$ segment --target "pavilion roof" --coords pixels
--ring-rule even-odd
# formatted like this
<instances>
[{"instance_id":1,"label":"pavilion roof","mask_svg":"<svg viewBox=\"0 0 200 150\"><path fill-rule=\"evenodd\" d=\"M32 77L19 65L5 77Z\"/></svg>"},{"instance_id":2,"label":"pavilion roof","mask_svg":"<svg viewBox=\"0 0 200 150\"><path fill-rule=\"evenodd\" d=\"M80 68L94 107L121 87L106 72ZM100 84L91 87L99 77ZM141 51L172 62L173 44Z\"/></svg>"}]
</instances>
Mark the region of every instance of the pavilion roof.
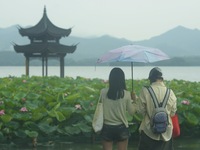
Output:
<instances>
[{"instance_id":1,"label":"pavilion roof","mask_svg":"<svg viewBox=\"0 0 200 150\"><path fill-rule=\"evenodd\" d=\"M25 28L19 27L19 32L22 36L35 37L35 38L40 37L44 35L49 35L49 37L55 37L59 38L67 36L71 33L71 28L67 29L65 29L55 26L49 19L46 12L46 8L45 6L43 16L39 22L34 26L33 27Z\"/></svg>"},{"instance_id":2,"label":"pavilion roof","mask_svg":"<svg viewBox=\"0 0 200 150\"><path fill-rule=\"evenodd\" d=\"M15 44L14 47L15 51L18 53L23 53L27 54L26 53L30 54L37 53L43 54L43 53L47 54L48 52L48 54L55 53L60 54L73 53L76 49L77 45L74 45L68 46L56 43L31 43L33 44L23 45L19 45Z\"/></svg>"}]
</instances>

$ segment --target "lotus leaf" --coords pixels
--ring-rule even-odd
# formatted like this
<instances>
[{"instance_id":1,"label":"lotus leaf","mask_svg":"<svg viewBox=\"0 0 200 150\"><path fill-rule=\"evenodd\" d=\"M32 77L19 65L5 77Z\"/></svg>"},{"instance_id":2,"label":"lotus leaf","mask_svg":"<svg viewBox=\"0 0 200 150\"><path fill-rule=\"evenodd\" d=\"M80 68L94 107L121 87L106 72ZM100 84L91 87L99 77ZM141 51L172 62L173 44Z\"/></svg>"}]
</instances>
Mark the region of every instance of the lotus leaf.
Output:
<instances>
[{"instance_id":1,"label":"lotus leaf","mask_svg":"<svg viewBox=\"0 0 200 150\"><path fill-rule=\"evenodd\" d=\"M81 98L81 94L80 93L76 93L74 94L68 95L66 99L67 101L67 103L72 104L76 103L76 99L77 100Z\"/></svg>"},{"instance_id":2,"label":"lotus leaf","mask_svg":"<svg viewBox=\"0 0 200 150\"><path fill-rule=\"evenodd\" d=\"M85 115L84 118L88 123L92 123L93 117L93 115L89 114L87 115Z\"/></svg>"},{"instance_id":3,"label":"lotus leaf","mask_svg":"<svg viewBox=\"0 0 200 150\"><path fill-rule=\"evenodd\" d=\"M36 100L40 98L40 94L34 93L28 93L26 97L28 99L32 100Z\"/></svg>"},{"instance_id":4,"label":"lotus leaf","mask_svg":"<svg viewBox=\"0 0 200 150\"><path fill-rule=\"evenodd\" d=\"M61 122L65 120L66 119L64 115L61 113L63 112L55 111L56 117L59 122Z\"/></svg>"},{"instance_id":5,"label":"lotus leaf","mask_svg":"<svg viewBox=\"0 0 200 150\"><path fill-rule=\"evenodd\" d=\"M93 127L88 125L84 122L81 122L81 123L74 125L78 127L79 127L82 132L85 133L91 132L92 128Z\"/></svg>"},{"instance_id":6,"label":"lotus leaf","mask_svg":"<svg viewBox=\"0 0 200 150\"><path fill-rule=\"evenodd\" d=\"M25 132L30 138L34 138L38 137L38 132L34 131L25 130Z\"/></svg>"},{"instance_id":7,"label":"lotus leaf","mask_svg":"<svg viewBox=\"0 0 200 150\"><path fill-rule=\"evenodd\" d=\"M15 100L22 100L22 98L26 97L27 93L21 92L19 92L15 94L14 97Z\"/></svg>"},{"instance_id":8,"label":"lotus leaf","mask_svg":"<svg viewBox=\"0 0 200 150\"><path fill-rule=\"evenodd\" d=\"M65 117L67 119L69 119L71 115L75 112L75 108L73 107L68 107L70 106L66 107L63 107L59 109Z\"/></svg>"},{"instance_id":9,"label":"lotus leaf","mask_svg":"<svg viewBox=\"0 0 200 150\"><path fill-rule=\"evenodd\" d=\"M72 135L81 133L81 131L79 127L75 126L68 126L64 128L66 132L68 135Z\"/></svg>"},{"instance_id":10,"label":"lotus leaf","mask_svg":"<svg viewBox=\"0 0 200 150\"><path fill-rule=\"evenodd\" d=\"M0 117L3 122L6 123L10 122L12 118L13 117L7 114L4 115Z\"/></svg>"},{"instance_id":11,"label":"lotus leaf","mask_svg":"<svg viewBox=\"0 0 200 150\"><path fill-rule=\"evenodd\" d=\"M20 127L20 126L19 122L13 121L11 121L7 123L7 127L9 127L11 129L15 130Z\"/></svg>"},{"instance_id":12,"label":"lotus leaf","mask_svg":"<svg viewBox=\"0 0 200 150\"><path fill-rule=\"evenodd\" d=\"M13 114L12 118L13 116L13 118L18 120L25 121L31 120L31 114L26 112L22 112L18 113Z\"/></svg>"},{"instance_id":13,"label":"lotus leaf","mask_svg":"<svg viewBox=\"0 0 200 150\"><path fill-rule=\"evenodd\" d=\"M49 124L45 123L40 123L38 126L41 131L47 134L49 134L56 131L58 127L59 126L50 126Z\"/></svg>"},{"instance_id":14,"label":"lotus leaf","mask_svg":"<svg viewBox=\"0 0 200 150\"><path fill-rule=\"evenodd\" d=\"M3 97L10 98L12 97L12 93L11 93L8 91L2 91L0 92Z\"/></svg>"},{"instance_id":15,"label":"lotus leaf","mask_svg":"<svg viewBox=\"0 0 200 150\"><path fill-rule=\"evenodd\" d=\"M193 126L194 126L198 125L199 121L199 117L198 119L193 113L188 112L186 113L185 111L184 115L186 119L187 123L188 123Z\"/></svg>"},{"instance_id":16,"label":"lotus leaf","mask_svg":"<svg viewBox=\"0 0 200 150\"><path fill-rule=\"evenodd\" d=\"M23 128L25 129L32 130L36 131L40 129L39 128L38 125L34 122L30 121L26 121L25 123L24 121Z\"/></svg>"},{"instance_id":17,"label":"lotus leaf","mask_svg":"<svg viewBox=\"0 0 200 150\"><path fill-rule=\"evenodd\" d=\"M27 135L24 130L19 129L19 130L14 131L14 133L17 137L24 138L27 136Z\"/></svg>"},{"instance_id":18,"label":"lotus leaf","mask_svg":"<svg viewBox=\"0 0 200 150\"><path fill-rule=\"evenodd\" d=\"M0 130L0 140L4 138L4 136L2 132Z\"/></svg>"}]
</instances>

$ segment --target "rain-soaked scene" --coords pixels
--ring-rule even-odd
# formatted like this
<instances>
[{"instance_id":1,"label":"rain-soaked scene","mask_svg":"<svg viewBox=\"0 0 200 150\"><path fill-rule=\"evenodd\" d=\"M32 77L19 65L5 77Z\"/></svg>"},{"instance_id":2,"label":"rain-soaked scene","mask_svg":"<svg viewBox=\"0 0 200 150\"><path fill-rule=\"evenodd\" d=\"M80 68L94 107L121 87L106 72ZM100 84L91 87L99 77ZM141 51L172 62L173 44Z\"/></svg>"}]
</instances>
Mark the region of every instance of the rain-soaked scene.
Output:
<instances>
[{"instance_id":1,"label":"rain-soaked scene","mask_svg":"<svg viewBox=\"0 0 200 150\"><path fill-rule=\"evenodd\" d=\"M199 0L183 1L179 0L175 1L170 0L163 2L156 0L148 1L126 0L81 0L68 1L64 0L51 1L47 0L36 0L32 1L20 0L16 1L8 0L0 2L0 127L0 150L137 150L199 150L200 146L200 63L200 43Z\"/></svg>"}]
</instances>

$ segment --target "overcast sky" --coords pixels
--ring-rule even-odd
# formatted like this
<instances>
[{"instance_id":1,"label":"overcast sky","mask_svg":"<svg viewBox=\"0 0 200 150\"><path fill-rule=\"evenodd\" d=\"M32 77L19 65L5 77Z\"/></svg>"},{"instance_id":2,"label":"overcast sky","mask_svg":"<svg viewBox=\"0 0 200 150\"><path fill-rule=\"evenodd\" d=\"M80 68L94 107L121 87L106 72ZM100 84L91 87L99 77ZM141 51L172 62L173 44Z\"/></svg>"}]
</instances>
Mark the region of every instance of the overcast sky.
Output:
<instances>
[{"instance_id":1,"label":"overcast sky","mask_svg":"<svg viewBox=\"0 0 200 150\"><path fill-rule=\"evenodd\" d=\"M64 28L69 28L73 27L71 35L75 36L88 37L94 36L109 35L120 38L124 38L135 41L148 39L161 34L179 25L192 29L200 29L200 0L0 0L0 28L5 28L17 24L23 27L36 25L42 17L44 8L46 6L48 18L57 26Z\"/></svg>"}]
</instances>

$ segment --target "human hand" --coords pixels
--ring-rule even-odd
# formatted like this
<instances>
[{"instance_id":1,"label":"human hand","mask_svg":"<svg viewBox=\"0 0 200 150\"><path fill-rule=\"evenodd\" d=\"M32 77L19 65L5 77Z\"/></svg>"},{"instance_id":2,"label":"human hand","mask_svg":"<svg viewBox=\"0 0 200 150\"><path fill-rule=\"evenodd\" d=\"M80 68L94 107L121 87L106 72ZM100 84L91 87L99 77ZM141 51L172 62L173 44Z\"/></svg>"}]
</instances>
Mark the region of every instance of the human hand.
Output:
<instances>
[{"instance_id":1,"label":"human hand","mask_svg":"<svg viewBox=\"0 0 200 150\"><path fill-rule=\"evenodd\" d=\"M133 90L131 93L131 99L135 101L137 98L137 96Z\"/></svg>"}]
</instances>

